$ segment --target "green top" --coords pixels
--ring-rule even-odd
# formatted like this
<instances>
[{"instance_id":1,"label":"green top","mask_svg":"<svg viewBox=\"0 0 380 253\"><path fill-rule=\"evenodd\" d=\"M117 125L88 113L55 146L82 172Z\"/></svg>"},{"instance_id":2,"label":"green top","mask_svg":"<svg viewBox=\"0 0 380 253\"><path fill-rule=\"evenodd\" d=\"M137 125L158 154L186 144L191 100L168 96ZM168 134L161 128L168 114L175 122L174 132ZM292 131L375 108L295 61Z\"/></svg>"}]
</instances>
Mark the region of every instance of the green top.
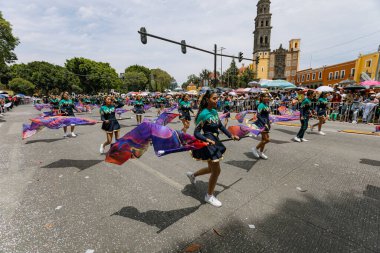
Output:
<instances>
[{"instance_id":1,"label":"green top","mask_svg":"<svg viewBox=\"0 0 380 253\"><path fill-rule=\"evenodd\" d=\"M70 98L69 100L61 99L59 103L60 108L61 107L64 106L73 105L73 102Z\"/></svg>"},{"instance_id":2,"label":"green top","mask_svg":"<svg viewBox=\"0 0 380 253\"><path fill-rule=\"evenodd\" d=\"M144 104L142 100L137 100L134 102L134 105L139 106L145 105Z\"/></svg>"},{"instance_id":3,"label":"green top","mask_svg":"<svg viewBox=\"0 0 380 253\"><path fill-rule=\"evenodd\" d=\"M182 107L185 107L190 108L191 106L191 102L189 101L183 101L183 99L180 103L181 108Z\"/></svg>"},{"instance_id":4,"label":"green top","mask_svg":"<svg viewBox=\"0 0 380 253\"><path fill-rule=\"evenodd\" d=\"M322 97L323 98L319 98L317 102L317 104L327 104L328 102L328 100L327 99Z\"/></svg>"},{"instance_id":5,"label":"green top","mask_svg":"<svg viewBox=\"0 0 380 253\"><path fill-rule=\"evenodd\" d=\"M259 114L260 113L263 111L270 111L270 109L268 105L264 103L260 103L257 110Z\"/></svg>"},{"instance_id":6,"label":"green top","mask_svg":"<svg viewBox=\"0 0 380 253\"><path fill-rule=\"evenodd\" d=\"M301 108L305 108L303 107L307 106L311 105L311 100L310 99L306 97L302 102L301 104Z\"/></svg>"},{"instance_id":7,"label":"green top","mask_svg":"<svg viewBox=\"0 0 380 253\"><path fill-rule=\"evenodd\" d=\"M107 106L108 105L103 105L102 107L101 105L100 112L101 115L105 114L109 114L115 111L115 107L113 105Z\"/></svg>"},{"instance_id":8,"label":"green top","mask_svg":"<svg viewBox=\"0 0 380 253\"><path fill-rule=\"evenodd\" d=\"M204 108L198 116L196 121L196 125L202 124L206 122L212 122L217 123L219 122L219 118L218 113L215 109L208 110L210 109Z\"/></svg>"}]
</instances>

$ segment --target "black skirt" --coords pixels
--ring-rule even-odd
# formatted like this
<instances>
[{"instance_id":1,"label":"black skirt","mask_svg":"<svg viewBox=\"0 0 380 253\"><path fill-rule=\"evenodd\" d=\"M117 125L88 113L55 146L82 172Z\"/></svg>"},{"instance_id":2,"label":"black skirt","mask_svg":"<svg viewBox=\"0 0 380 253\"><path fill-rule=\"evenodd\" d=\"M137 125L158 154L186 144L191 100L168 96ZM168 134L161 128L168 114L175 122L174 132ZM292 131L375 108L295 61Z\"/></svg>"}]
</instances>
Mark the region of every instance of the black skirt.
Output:
<instances>
[{"instance_id":1,"label":"black skirt","mask_svg":"<svg viewBox=\"0 0 380 253\"><path fill-rule=\"evenodd\" d=\"M216 145L209 145L200 149L191 151L192 155L193 158L197 160L210 161L218 162L219 160L223 158L223 156L224 152L225 154L226 148L220 141L218 137L210 133L205 133L204 136L209 139L214 141Z\"/></svg>"},{"instance_id":2,"label":"black skirt","mask_svg":"<svg viewBox=\"0 0 380 253\"><path fill-rule=\"evenodd\" d=\"M117 120L110 120L108 123L104 122L102 124L102 130L106 131L108 133L115 132L113 131L118 131L120 128L120 126Z\"/></svg>"},{"instance_id":3,"label":"black skirt","mask_svg":"<svg viewBox=\"0 0 380 253\"><path fill-rule=\"evenodd\" d=\"M271 126L269 120L268 121L260 119L256 120L254 123L259 129L264 128L265 128L263 132L268 132L269 134Z\"/></svg>"},{"instance_id":4,"label":"black skirt","mask_svg":"<svg viewBox=\"0 0 380 253\"><path fill-rule=\"evenodd\" d=\"M191 121L191 117L189 111L182 111L181 116L179 118L180 120L184 120Z\"/></svg>"},{"instance_id":5,"label":"black skirt","mask_svg":"<svg viewBox=\"0 0 380 253\"><path fill-rule=\"evenodd\" d=\"M134 113L138 115L142 115L144 112L145 114L144 109L143 107L135 107L133 111L134 111Z\"/></svg>"}]
</instances>

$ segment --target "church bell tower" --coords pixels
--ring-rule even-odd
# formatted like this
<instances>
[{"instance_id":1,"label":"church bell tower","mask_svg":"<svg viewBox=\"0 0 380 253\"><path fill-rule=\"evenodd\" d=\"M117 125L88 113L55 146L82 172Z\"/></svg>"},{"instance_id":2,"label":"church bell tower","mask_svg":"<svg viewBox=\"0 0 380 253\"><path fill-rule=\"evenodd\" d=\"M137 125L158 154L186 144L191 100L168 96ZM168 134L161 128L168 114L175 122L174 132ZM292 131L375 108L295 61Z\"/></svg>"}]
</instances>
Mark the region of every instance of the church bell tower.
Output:
<instances>
[{"instance_id":1,"label":"church bell tower","mask_svg":"<svg viewBox=\"0 0 380 253\"><path fill-rule=\"evenodd\" d=\"M258 56L259 60L259 64L254 63L254 68L256 71L258 79L268 79L269 71L270 48L271 30L272 30L271 21L270 4L271 4L270 0L259 0L257 4L257 15L255 19L254 43L253 52L254 61Z\"/></svg>"}]
</instances>

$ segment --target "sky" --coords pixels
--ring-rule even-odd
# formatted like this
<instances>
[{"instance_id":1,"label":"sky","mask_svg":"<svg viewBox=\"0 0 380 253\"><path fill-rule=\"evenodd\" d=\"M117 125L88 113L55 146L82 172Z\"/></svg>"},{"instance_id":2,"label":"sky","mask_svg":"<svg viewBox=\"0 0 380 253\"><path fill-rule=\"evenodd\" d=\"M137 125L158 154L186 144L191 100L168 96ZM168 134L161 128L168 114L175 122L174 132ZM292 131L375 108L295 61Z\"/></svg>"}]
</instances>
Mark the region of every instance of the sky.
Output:
<instances>
[{"instance_id":1,"label":"sky","mask_svg":"<svg viewBox=\"0 0 380 253\"><path fill-rule=\"evenodd\" d=\"M141 27L145 27L149 33L177 41L186 40L187 44L212 51L215 43L219 47L224 47L223 54L236 55L241 51L247 59L253 54L253 34L257 0L188 0L184 1L172 0L115 0L111 1L99 0L5 0L0 2L0 9L5 19L12 24L14 35L20 39L20 44L15 51L18 57L17 63L27 63L33 61L45 61L63 66L66 60L75 57L85 57L96 61L107 62L119 73L124 72L126 67L136 64L143 65L149 68L160 68L166 71L176 79L179 84L185 81L190 74L199 74L203 68L213 70L214 59L212 55L188 49L186 54L181 53L180 46L148 37L148 43L143 45L137 32ZM300 69L319 67L356 59L359 53L376 52L380 44L380 19L378 15L380 8L380 0L272 0L271 8L272 20L271 50L277 49L282 44L286 49L291 38L301 38L301 54ZM231 58L222 58L223 71L228 68ZM221 71L221 58L218 56L218 71ZM243 61L246 65L251 62Z\"/></svg>"}]
</instances>

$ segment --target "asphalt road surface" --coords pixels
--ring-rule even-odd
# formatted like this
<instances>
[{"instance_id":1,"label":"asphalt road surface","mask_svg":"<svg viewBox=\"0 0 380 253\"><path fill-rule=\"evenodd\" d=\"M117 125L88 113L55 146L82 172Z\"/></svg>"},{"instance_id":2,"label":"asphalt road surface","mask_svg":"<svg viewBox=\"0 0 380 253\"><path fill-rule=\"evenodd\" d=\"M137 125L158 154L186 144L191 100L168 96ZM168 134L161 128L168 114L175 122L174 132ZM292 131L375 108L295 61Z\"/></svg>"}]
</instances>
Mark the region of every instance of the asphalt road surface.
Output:
<instances>
[{"instance_id":1,"label":"asphalt road surface","mask_svg":"<svg viewBox=\"0 0 380 253\"><path fill-rule=\"evenodd\" d=\"M184 252L193 248L195 252L380 252L380 137L341 133L337 130L350 129L373 131L373 126L329 122L324 126L325 136L309 133L305 136L310 142L296 143L291 140L298 131L297 127L274 125L270 133L271 143L265 148L270 160L257 160L251 153L251 147L258 144L258 139L246 138L238 142L225 142L227 148L216 190L217 198L224 204L220 209L204 203L203 198L207 188L208 176L200 177L193 187L184 173L204 167L205 163L194 161L187 151L158 158L150 148L140 159L131 160L120 166L104 162L105 155L99 155L99 146L106 138L99 125L76 127L77 138L63 138L63 131L46 129L26 140L21 140L21 125L39 114L31 105L17 107L0 119L0 252L83 252ZM123 135L135 126L135 118L121 121ZM181 121L177 120L168 125L175 129L182 129ZM99 119L99 113L77 115ZM155 116L154 108L146 116ZM232 120L230 124L238 123Z\"/></svg>"}]
</instances>

